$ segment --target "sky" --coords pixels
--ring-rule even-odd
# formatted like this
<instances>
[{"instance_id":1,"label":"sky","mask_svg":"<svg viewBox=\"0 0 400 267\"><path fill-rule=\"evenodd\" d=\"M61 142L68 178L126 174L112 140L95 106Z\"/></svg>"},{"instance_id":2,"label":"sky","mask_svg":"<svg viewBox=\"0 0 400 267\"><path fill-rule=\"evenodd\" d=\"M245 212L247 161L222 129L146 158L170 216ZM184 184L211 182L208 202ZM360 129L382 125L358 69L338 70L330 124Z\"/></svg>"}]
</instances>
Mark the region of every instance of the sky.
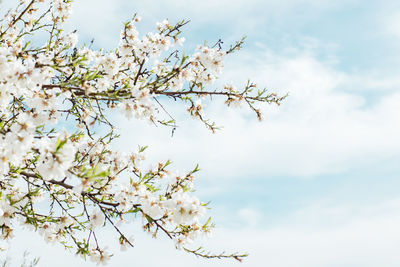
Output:
<instances>
[{"instance_id":1,"label":"sky","mask_svg":"<svg viewBox=\"0 0 400 267\"><path fill-rule=\"evenodd\" d=\"M140 227L134 223L129 228L135 236L136 247L126 252L116 252L109 266L232 266L249 267L270 266L345 267L364 266L399 266L400 262L400 163L400 76L398 72L400 61L400 3L396 1L348 0L326 1L318 0L229 0L212 1L176 0L163 1L159 0L135 1L77 0L74 4L74 13L66 26L70 29L77 29L83 42L88 42L94 37L96 47L112 49L117 45L122 23L137 13L143 18L138 27L142 34L153 30L156 22L167 18L172 22L188 18L191 22L182 30L186 41L183 49L189 53L205 40L212 44L222 38L225 46L247 35L244 48L227 59L221 81L243 86L249 78L260 86L290 96L279 106L262 106L264 120L260 123L246 107L234 109L226 108L218 99L206 104L206 115L224 127L214 135L198 121L191 119L184 111L184 107L174 102L165 102L165 106L177 120L179 127L172 137L169 129L152 126L140 121L127 121L117 115L113 117L120 129L121 137L114 147L124 150L133 150L139 145L149 145L148 154L149 162L170 158L174 163L173 168L184 171L189 170L198 163L202 171L196 177L196 193L203 201L211 201L210 213L216 226L213 237L200 241L213 251L246 251L251 255L242 263L220 260L203 260L174 249L173 244L165 238L155 240L141 232ZM60 246L45 245L35 233L23 232L11 243L13 256L27 249L33 255L42 257L39 266L92 266L71 255L67 255Z\"/></svg>"}]
</instances>

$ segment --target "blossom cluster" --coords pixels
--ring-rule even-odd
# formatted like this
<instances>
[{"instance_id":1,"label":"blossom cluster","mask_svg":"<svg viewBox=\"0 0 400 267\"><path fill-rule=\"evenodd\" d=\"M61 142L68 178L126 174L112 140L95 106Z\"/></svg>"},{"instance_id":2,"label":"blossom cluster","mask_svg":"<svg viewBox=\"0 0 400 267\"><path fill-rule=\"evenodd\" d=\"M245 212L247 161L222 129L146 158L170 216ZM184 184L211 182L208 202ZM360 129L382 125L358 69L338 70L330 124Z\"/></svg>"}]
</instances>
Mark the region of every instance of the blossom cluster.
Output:
<instances>
[{"instance_id":1,"label":"blossom cluster","mask_svg":"<svg viewBox=\"0 0 400 267\"><path fill-rule=\"evenodd\" d=\"M78 46L78 36L75 31L66 33L62 28L72 11L71 0L20 0L16 8L7 12L0 22L0 218L1 238L5 240L13 238L13 229L20 225L39 232L47 242L59 242L67 248L75 246L77 254L105 264L111 255L100 243L101 238L96 236L97 230L107 225L115 229L119 237L117 241L123 250L134 241L122 233L118 225L130 221L137 216L141 217L144 230L154 235L162 232L175 241L175 245L199 256L214 257L185 247L200 235L210 233L212 225L206 216L206 205L193 195L193 174L198 171L197 167L185 174L173 174L168 168L170 161L159 162L152 170L143 168L145 146L129 154L115 151L111 144L118 135L107 115L116 110L128 117L147 120L153 123L175 127L175 119L162 119L164 108L160 102L170 99L179 100L189 104L188 112L214 131L216 126L204 118L200 99L213 95L225 97L227 104L244 102L259 115L259 111L254 106L255 102L279 103L283 99L265 90L256 90L256 85L249 82L241 92L232 85L227 85L219 91L206 89L216 80L223 69L225 57L241 47L242 41L223 51L218 42L215 46L199 46L190 57L175 50L184 43L180 29L187 23L183 20L172 26L168 20L157 23L156 32L140 36L135 25L141 20L136 15L122 27L118 48L112 51L95 50L86 45ZM45 34L48 38L43 44L30 39L37 34ZM219 255L215 256L239 258L240 255ZM103 135L96 134L97 130L107 133Z\"/></svg>"}]
</instances>

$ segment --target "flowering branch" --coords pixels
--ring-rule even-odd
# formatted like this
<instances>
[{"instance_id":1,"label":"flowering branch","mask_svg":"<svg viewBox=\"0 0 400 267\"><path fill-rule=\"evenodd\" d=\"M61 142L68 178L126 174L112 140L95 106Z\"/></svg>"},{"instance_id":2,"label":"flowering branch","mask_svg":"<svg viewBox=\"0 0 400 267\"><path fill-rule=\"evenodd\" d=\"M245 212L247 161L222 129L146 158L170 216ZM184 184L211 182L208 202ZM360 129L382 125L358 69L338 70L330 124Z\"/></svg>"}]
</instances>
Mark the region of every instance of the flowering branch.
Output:
<instances>
[{"instance_id":1,"label":"flowering branch","mask_svg":"<svg viewBox=\"0 0 400 267\"><path fill-rule=\"evenodd\" d=\"M172 26L167 20L157 24L156 31L140 36L135 25L141 20L137 15L125 23L121 32L118 47L112 51L94 50L86 46L77 47L78 37L76 31L66 33L62 27L72 11L72 0L19 0L19 5L0 19L0 219L1 239L10 239L13 235L13 229L20 224L38 232L48 243L58 242L85 258L105 264L112 255L102 245L102 239L97 230L106 225L111 225L119 236L118 242L122 249L133 245L133 240L121 231L119 225L132 219L132 215L142 217L143 229L156 237L159 231L174 241L177 248L204 258L229 258L240 260L247 254L213 254L200 249L190 250L188 245L200 235L207 235L213 226L209 220L204 222L207 204L200 201L193 193L194 174L199 170L198 166L185 174L176 174L169 170L170 161L160 162L150 169L143 168L142 164L146 147L140 147L127 155L113 149L112 141L119 137L114 125L108 118L111 112L120 112L128 119L136 118L177 128L176 122L162 104L171 99L189 104L187 111L206 125L213 132L218 128L204 116L201 100L206 97L223 97L227 106L246 104L261 120L261 112L256 105L261 103L280 104L285 98L265 89L259 90L255 84L249 81L243 89L239 91L233 84L227 84L220 89L210 89L224 67L224 58L241 48L244 38L224 51L221 39L213 47L199 46L192 55L187 55L175 47L182 45L181 29L189 21L181 21ZM48 38L43 44L31 38L36 34L45 34ZM167 115L168 119L163 119L162 114Z\"/></svg>"}]
</instances>

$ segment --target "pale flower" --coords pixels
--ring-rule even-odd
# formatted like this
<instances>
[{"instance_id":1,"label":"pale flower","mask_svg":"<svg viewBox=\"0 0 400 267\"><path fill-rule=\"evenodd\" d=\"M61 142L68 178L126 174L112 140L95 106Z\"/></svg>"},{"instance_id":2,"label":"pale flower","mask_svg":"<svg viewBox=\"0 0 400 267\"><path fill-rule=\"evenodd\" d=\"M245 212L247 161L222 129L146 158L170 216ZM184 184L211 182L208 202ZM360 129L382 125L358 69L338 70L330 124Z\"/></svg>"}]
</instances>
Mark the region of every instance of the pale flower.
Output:
<instances>
[{"instance_id":1,"label":"pale flower","mask_svg":"<svg viewBox=\"0 0 400 267\"><path fill-rule=\"evenodd\" d=\"M90 223L91 229L94 229L98 227L103 225L105 218L105 216L102 211L97 210L92 213L90 217Z\"/></svg>"}]
</instances>

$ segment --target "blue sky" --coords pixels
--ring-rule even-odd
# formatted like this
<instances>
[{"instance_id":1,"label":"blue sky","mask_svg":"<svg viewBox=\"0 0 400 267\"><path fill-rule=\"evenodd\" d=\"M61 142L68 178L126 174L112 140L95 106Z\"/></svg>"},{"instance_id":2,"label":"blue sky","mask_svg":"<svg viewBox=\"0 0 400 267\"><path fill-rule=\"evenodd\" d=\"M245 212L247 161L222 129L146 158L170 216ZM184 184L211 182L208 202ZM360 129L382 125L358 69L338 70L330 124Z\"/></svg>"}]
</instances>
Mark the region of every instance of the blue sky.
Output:
<instances>
[{"instance_id":1,"label":"blue sky","mask_svg":"<svg viewBox=\"0 0 400 267\"><path fill-rule=\"evenodd\" d=\"M156 128L145 123L114 118L120 125L122 136L116 147L134 149L138 144L149 145L149 161L170 158L178 170L187 170L199 162L202 171L197 177L197 194L204 200L211 200L212 214L217 227L213 238L204 241L205 245L218 250L243 250L250 253L249 259L239 266L247 267L270 266L398 266L400 262L400 198L398 189L400 185L400 104L400 79L398 73L400 63L400 3L396 1L374 1L346 0L330 1L300 0L296 1L260 0L212 1L176 0L123 1L88 0L75 2L75 13L67 27L78 29L82 40L95 38L97 46L111 49L116 46L122 22L127 20L136 12L143 17L139 29L144 33L153 29L155 22L167 18L175 22L183 18L192 20L184 30L186 52L191 52L196 45L206 40L213 43L221 37L226 45L246 34L248 40L243 50L226 60L226 68L220 80L244 84L249 77L258 84L282 93L289 92L290 96L281 107L263 106L265 120L259 124L247 109L227 109L217 101L207 104L206 113L220 125L224 126L223 130L213 135L197 121L193 121L183 112L184 108L174 103L166 103L166 107L177 119L180 126L172 139L169 129ZM173 244L164 239L158 241L141 234L137 225L133 226L137 247L125 253L116 253L110 266L216 266L231 266L232 262L200 260L173 249ZM81 263L72 256L66 257L60 247L49 247L43 243L34 248L24 246L27 239L34 240L35 234L25 233L24 238L17 238L13 245L15 253L25 248L40 257L45 250L49 253L41 259L43 266L68 266Z\"/></svg>"}]
</instances>

